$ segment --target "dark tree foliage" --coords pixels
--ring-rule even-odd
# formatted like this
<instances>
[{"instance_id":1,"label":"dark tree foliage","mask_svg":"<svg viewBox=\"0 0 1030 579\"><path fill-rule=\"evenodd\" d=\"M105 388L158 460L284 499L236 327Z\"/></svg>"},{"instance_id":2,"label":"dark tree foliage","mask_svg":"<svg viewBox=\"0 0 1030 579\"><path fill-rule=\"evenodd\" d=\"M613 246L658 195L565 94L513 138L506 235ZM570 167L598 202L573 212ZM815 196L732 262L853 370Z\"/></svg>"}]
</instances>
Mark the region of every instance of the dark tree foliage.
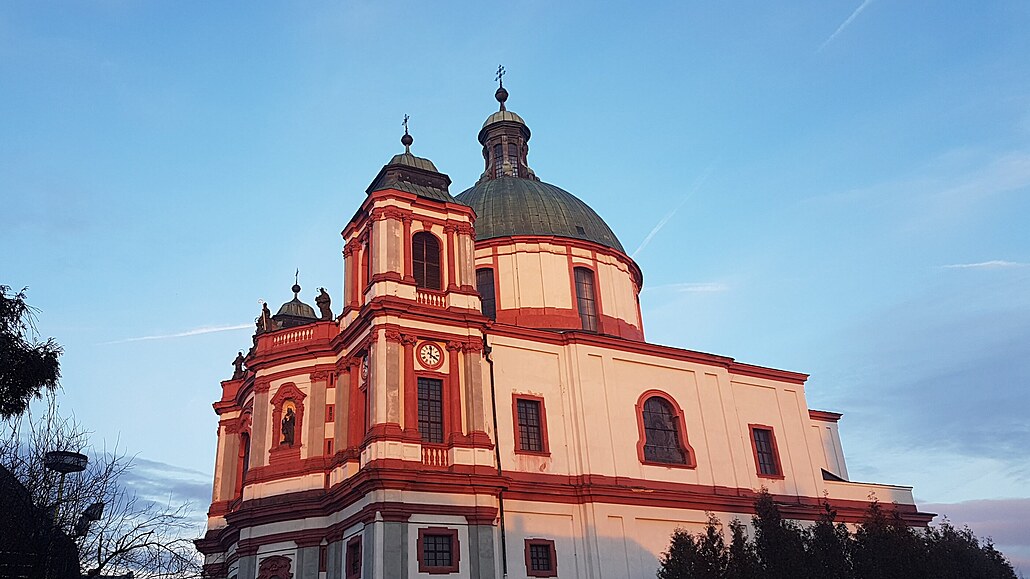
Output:
<instances>
[{"instance_id":1,"label":"dark tree foliage","mask_svg":"<svg viewBox=\"0 0 1030 579\"><path fill-rule=\"evenodd\" d=\"M957 530L947 521L925 530L912 530L895 508L886 509L875 500L870 506L863 521L853 534L844 523L837 522L837 514L827 502L817 521L807 527L784 518L771 495L764 491L755 502L756 514L751 518L755 541L749 542L747 525L735 519L729 526L732 538L727 547L719 520L710 515L705 530L695 535L678 528L669 549L661 558L658 579L753 579L778 578L893 579L1017 579L1012 566L988 539L981 543L968 528Z\"/></svg>"},{"instance_id":2,"label":"dark tree foliage","mask_svg":"<svg viewBox=\"0 0 1030 579\"><path fill-rule=\"evenodd\" d=\"M828 502L823 502L823 510L815 523L808 529L807 548L810 558L809 565L814 576L819 577L833 577L839 579L853 579L855 576L852 564L852 548L850 532L845 524L836 522L837 514Z\"/></svg>"},{"instance_id":3,"label":"dark tree foliage","mask_svg":"<svg viewBox=\"0 0 1030 579\"><path fill-rule=\"evenodd\" d=\"M729 548L729 554L724 577L738 579L761 579L763 574L759 558L754 544L750 542L745 524L735 519L730 523L731 541Z\"/></svg>"},{"instance_id":4,"label":"dark tree foliage","mask_svg":"<svg viewBox=\"0 0 1030 579\"><path fill-rule=\"evenodd\" d=\"M683 579L687 578L710 579L723 579L726 575L729 555L724 540L720 522L715 516L710 514L704 532L695 536L681 529L676 530L669 551L662 555L662 566L658 573L658 579Z\"/></svg>"},{"instance_id":5,"label":"dark tree foliage","mask_svg":"<svg viewBox=\"0 0 1030 579\"><path fill-rule=\"evenodd\" d=\"M946 519L940 524L927 530L925 538L928 557L928 563L931 575L940 579L964 579L970 577L976 577L988 579L1006 579L1015 576L1013 568L1000 552L996 550L989 539L981 543L969 528L957 529Z\"/></svg>"},{"instance_id":6,"label":"dark tree foliage","mask_svg":"<svg viewBox=\"0 0 1030 579\"><path fill-rule=\"evenodd\" d=\"M30 401L56 389L60 375L58 359L62 352L61 347L51 338L44 342L37 342L33 315L34 309L26 303L25 289L13 294L9 286L0 285L0 418L6 419L23 414Z\"/></svg>"},{"instance_id":7,"label":"dark tree foliage","mask_svg":"<svg viewBox=\"0 0 1030 579\"><path fill-rule=\"evenodd\" d=\"M752 518L752 524L755 530L755 542L758 556L762 563L764 571L763 576L769 579L798 579L810 576L808 565L809 561L805 551L806 533L797 523L783 518L771 495L764 491L755 502L756 513Z\"/></svg>"},{"instance_id":8,"label":"dark tree foliage","mask_svg":"<svg viewBox=\"0 0 1030 579\"><path fill-rule=\"evenodd\" d=\"M920 536L916 534L902 518L896 509L885 510L879 502L873 501L867 511L864 519L855 534L853 561L857 577L875 577L883 579L905 579L924 576L927 565L925 544Z\"/></svg>"}]
</instances>

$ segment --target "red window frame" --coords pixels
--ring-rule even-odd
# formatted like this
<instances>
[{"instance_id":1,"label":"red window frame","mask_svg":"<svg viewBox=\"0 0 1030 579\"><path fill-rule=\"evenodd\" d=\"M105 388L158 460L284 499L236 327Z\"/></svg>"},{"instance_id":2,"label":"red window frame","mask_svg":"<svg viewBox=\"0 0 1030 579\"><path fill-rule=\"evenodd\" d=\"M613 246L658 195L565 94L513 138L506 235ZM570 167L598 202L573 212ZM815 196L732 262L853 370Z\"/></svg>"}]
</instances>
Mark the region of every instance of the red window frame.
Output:
<instances>
[{"instance_id":1,"label":"red window frame","mask_svg":"<svg viewBox=\"0 0 1030 579\"><path fill-rule=\"evenodd\" d=\"M418 572L430 574L447 574L459 572L460 560L460 546L457 529L453 529L438 527L428 527L418 529L417 548L416 552L418 565ZM424 543L427 536L439 537L440 536L446 536L450 538L451 560L451 565L447 566L428 566L424 560Z\"/></svg>"},{"instance_id":2,"label":"red window frame","mask_svg":"<svg viewBox=\"0 0 1030 579\"><path fill-rule=\"evenodd\" d=\"M771 426L759 424L749 424L749 436L755 462L757 476L770 479L784 479L782 464L780 458L774 430ZM769 436L772 456L777 473L763 473L759 456L759 451L757 441L755 435L756 430L764 431L768 432Z\"/></svg>"},{"instance_id":3,"label":"red window frame","mask_svg":"<svg viewBox=\"0 0 1030 579\"><path fill-rule=\"evenodd\" d=\"M534 538L525 539L525 556L526 572L529 577L558 577L557 567L558 563L556 553L555 544L553 540ZM532 559L531 554L533 546L543 546L549 548L551 567L549 570L534 570L532 567Z\"/></svg>"},{"instance_id":4,"label":"red window frame","mask_svg":"<svg viewBox=\"0 0 1030 579\"><path fill-rule=\"evenodd\" d=\"M546 415L545 402L543 397L526 394L513 393L512 398L512 411L514 435L514 445L516 454L522 454L542 456L550 456ZM518 404L518 400L523 400L538 403L539 407L540 432L541 440L541 450L531 450L527 449L522 446L521 425L519 421Z\"/></svg>"},{"instance_id":5,"label":"red window frame","mask_svg":"<svg viewBox=\"0 0 1030 579\"><path fill-rule=\"evenodd\" d=\"M635 414L638 425L638 434L639 438L637 446L638 458L641 464L674 468L683 468L694 469L697 465L695 452L689 442L685 425L685 414L673 397L663 391L651 389L641 394L635 406ZM645 459L644 448L646 441L646 431L643 420L644 405L648 399L656 396L661 398L672 406L680 443L686 455L686 463L655 462Z\"/></svg>"}]
</instances>

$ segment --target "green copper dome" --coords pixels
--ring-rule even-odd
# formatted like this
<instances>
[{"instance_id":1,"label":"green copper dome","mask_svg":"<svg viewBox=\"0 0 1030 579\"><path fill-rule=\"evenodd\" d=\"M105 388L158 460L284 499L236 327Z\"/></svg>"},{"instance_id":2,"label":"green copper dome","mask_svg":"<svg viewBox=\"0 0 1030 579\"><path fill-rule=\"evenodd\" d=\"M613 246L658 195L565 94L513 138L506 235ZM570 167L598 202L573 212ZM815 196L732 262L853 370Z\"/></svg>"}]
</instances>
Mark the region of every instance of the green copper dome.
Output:
<instances>
[{"instance_id":1,"label":"green copper dome","mask_svg":"<svg viewBox=\"0 0 1030 579\"><path fill-rule=\"evenodd\" d=\"M624 248L607 224L585 203L570 193L558 187L541 181L511 177L502 177L482 181L457 196L457 200L472 207L477 215L475 226L477 240L520 235L556 236L591 241L624 253Z\"/></svg>"}]
</instances>

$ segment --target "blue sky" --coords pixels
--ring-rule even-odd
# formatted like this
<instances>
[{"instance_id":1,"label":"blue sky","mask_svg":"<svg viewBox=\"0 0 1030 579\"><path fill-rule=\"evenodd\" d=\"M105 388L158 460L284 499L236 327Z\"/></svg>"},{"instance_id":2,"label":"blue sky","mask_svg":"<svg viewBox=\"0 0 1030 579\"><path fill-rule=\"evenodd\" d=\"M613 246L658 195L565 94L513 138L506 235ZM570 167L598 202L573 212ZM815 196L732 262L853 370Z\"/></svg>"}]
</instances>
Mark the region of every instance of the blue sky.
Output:
<instances>
[{"instance_id":1,"label":"blue sky","mask_svg":"<svg viewBox=\"0 0 1030 579\"><path fill-rule=\"evenodd\" d=\"M644 271L643 313L648 340L812 374L807 391L811 407L844 412L841 430L853 479L914 485L917 499L994 538L1030 571L1030 538L1023 524L1030 511L1030 230L1030 5L1023 1L969 2L822 0L781 4L761 2L584 3L260 3L9 2L0 7L0 244L0 283L28 288L43 333L64 343L62 405L96 434L146 461L140 479L166 465L192 494L212 469L215 419L210 407L238 349L246 349L259 300L287 302L297 267L306 302L324 285L339 303L342 281L340 232L380 167L400 149L401 117L409 113L416 151L452 177L454 194L471 185L482 170L477 129L495 108L493 70L504 63L510 104L534 130L529 160L537 175L580 196L605 218Z\"/></svg>"}]
</instances>

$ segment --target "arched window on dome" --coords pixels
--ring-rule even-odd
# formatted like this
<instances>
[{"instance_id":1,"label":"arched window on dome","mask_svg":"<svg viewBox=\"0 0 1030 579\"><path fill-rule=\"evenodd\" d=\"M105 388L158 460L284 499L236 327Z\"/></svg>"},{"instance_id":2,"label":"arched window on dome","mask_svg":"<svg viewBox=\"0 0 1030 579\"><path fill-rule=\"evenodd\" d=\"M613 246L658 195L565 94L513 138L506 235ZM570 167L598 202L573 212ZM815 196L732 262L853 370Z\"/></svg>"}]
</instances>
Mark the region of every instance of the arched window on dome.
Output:
<instances>
[{"instance_id":1,"label":"arched window on dome","mask_svg":"<svg viewBox=\"0 0 1030 579\"><path fill-rule=\"evenodd\" d=\"M442 290L442 283L440 261L440 244L437 238L429 232L424 231L414 234L412 240L412 251L413 273L417 287L435 290Z\"/></svg>"},{"instance_id":2,"label":"arched window on dome","mask_svg":"<svg viewBox=\"0 0 1030 579\"><path fill-rule=\"evenodd\" d=\"M575 267L574 273L577 307L581 322L581 329L596 332L598 329L598 319L596 303L595 284L594 272L588 268L580 267Z\"/></svg>"},{"instance_id":3,"label":"arched window on dome","mask_svg":"<svg viewBox=\"0 0 1030 579\"><path fill-rule=\"evenodd\" d=\"M639 449L641 462L675 466L675 465L691 467L695 465L690 447L687 443L682 411L665 395L656 391L652 391L642 396L643 404L638 403L637 408L641 439Z\"/></svg>"}]
</instances>

